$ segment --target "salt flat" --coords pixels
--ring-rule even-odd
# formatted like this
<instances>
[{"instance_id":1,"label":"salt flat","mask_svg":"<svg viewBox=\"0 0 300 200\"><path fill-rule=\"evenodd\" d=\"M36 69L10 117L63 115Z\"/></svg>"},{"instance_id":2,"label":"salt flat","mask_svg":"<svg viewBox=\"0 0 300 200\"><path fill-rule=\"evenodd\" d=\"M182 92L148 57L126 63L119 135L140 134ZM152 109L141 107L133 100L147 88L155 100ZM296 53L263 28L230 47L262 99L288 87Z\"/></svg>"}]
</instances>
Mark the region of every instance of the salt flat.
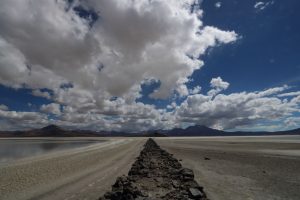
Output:
<instances>
[{"instance_id":1,"label":"salt flat","mask_svg":"<svg viewBox=\"0 0 300 200\"><path fill-rule=\"evenodd\" d=\"M271 200L278 199L300 199L299 189L300 191L300 136L269 136L267 137L223 137L201 138L165 138L157 139L158 144L176 157L182 160L182 164L187 167L193 169L197 180L204 188L209 197L214 200L239 199Z\"/></svg>"},{"instance_id":2,"label":"salt flat","mask_svg":"<svg viewBox=\"0 0 300 200\"><path fill-rule=\"evenodd\" d=\"M200 138L196 137L164 138L155 138L158 144L164 149L173 154L175 158L182 159L182 165L193 170L195 174L195 178L212 200L236 200L253 199L257 200L280 199L299 199L300 179L300 136L275 136L273 137L206 137ZM40 199L44 200L53 199L71 200L84 199L96 199L110 190L117 177L127 173L135 159L139 154L147 138L105 138L106 141L85 147L75 148L21 160L12 164L0 166L0 199L12 200L25 199Z\"/></svg>"},{"instance_id":3,"label":"salt flat","mask_svg":"<svg viewBox=\"0 0 300 200\"><path fill-rule=\"evenodd\" d=\"M104 138L108 141L86 147L76 148L49 154L21 160L15 163L4 166L0 166L0 199L10 200L39 199L37 200L50 199L64 200L71 199L96 199L110 189L117 176L127 173L132 164L139 153L146 139L114 138Z\"/></svg>"}]
</instances>

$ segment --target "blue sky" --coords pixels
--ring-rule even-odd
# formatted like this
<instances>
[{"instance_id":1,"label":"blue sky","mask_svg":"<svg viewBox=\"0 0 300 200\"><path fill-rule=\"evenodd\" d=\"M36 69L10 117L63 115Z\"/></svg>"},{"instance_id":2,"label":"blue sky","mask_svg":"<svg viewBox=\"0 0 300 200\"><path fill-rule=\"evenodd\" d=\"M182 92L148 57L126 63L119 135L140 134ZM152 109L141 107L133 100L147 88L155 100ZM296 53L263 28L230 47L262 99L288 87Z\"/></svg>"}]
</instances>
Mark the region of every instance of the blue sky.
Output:
<instances>
[{"instance_id":1,"label":"blue sky","mask_svg":"<svg viewBox=\"0 0 300 200\"><path fill-rule=\"evenodd\" d=\"M291 0L285 1L277 1L272 5L262 10L255 9L254 4L259 1L205 1L201 4L204 11L203 20L204 24L211 25L227 30L234 30L240 35L240 39L234 44L226 45L211 49L202 58L205 62L204 66L200 70L196 70L191 77L194 80L188 84L190 88L200 85L205 93L210 89L210 79L220 76L231 84L226 93L249 91L258 91L287 84L293 86L295 90L300 90L300 61L299 57L300 47L300 20L300 14L295 8L300 5L298 1ZM144 96L141 101L156 105L163 107L170 102L158 101ZM146 87L145 94L149 93L157 84L152 87ZM221 2L221 7L217 8L214 4Z\"/></svg>"},{"instance_id":2,"label":"blue sky","mask_svg":"<svg viewBox=\"0 0 300 200\"><path fill-rule=\"evenodd\" d=\"M213 1L204 1L202 5L205 13L203 18L205 23L226 29L233 30L240 34L242 38L236 44L226 46L213 50L211 54L205 57L206 65L200 72L193 75L196 77L201 77L202 81L207 76L206 83L210 77L221 76L230 83L232 91L240 91L259 90L284 84L300 85L300 62L299 57L300 45L300 39L299 35L300 29L300 21L299 23L300 14L296 9L300 5L298 1L289 0L287 1L274 1L274 3L263 10L259 10L252 8L256 1L227 1L223 3L221 7L216 9Z\"/></svg>"},{"instance_id":3,"label":"blue sky","mask_svg":"<svg viewBox=\"0 0 300 200\"><path fill-rule=\"evenodd\" d=\"M197 124L228 130L281 130L299 127L300 123L300 58L300 14L297 9L300 5L298 0L276 1L238 1L232 0L220 1L202 0L192 14L185 7L195 5L193 1L188 0L164 2L159 0L155 3L141 1L140 5L126 0L118 8L116 1L107 2L103 1L61 1L38 2L31 7L27 0L20 4L16 1L4 2L0 18L0 73L0 129L22 129L40 127L52 123L69 128L81 128L99 130L124 130L129 131L181 127ZM26 21L26 13L24 19L13 18L8 10L13 8L20 9L19 12L37 11L35 16ZM42 16L42 6L49 7L49 12ZM53 18L52 12L57 12L59 22Z\"/></svg>"}]
</instances>

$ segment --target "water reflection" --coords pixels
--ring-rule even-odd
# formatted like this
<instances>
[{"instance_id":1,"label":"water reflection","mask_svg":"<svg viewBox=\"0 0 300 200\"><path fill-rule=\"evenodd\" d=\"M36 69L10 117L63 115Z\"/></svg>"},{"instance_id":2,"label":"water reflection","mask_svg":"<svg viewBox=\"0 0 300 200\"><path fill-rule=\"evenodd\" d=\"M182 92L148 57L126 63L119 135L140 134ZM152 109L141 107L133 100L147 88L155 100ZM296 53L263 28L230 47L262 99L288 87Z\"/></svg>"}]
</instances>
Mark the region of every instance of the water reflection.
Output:
<instances>
[{"instance_id":1,"label":"water reflection","mask_svg":"<svg viewBox=\"0 0 300 200\"><path fill-rule=\"evenodd\" d=\"M6 139L4 140L0 140L0 164L8 163L18 159L34 156L54 151L67 149L81 147L88 145L93 144L97 142L101 142L103 141L95 140L58 140L38 139L30 140L32 139Z\"/></svg>"}]
</instances>

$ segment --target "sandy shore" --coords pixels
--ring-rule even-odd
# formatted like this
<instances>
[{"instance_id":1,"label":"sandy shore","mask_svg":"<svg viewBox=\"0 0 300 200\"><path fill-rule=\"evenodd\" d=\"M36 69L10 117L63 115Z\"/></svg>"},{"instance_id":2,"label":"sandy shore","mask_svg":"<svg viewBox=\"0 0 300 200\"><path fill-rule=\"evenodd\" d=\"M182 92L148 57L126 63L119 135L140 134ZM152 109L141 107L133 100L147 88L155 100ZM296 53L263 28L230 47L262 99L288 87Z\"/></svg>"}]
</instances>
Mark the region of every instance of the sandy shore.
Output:
<instances>
[{"instance_id":1,"label":"sandy shore","mask_svg":"<svg viewBox=\"0 0 300 200\"><path fill-rule=\"evenodd\" d=\"M210 199L215 200L278 200L296 200L300 199L300 136L289 136L287 137L228 137L224 138L220 137L210 138L167 138L157 139L158 144L179 159L182 159L182 164L187 167L193 169L197 180L204 188Z\"/></svg>"},{"instance_id":2,"label":"sandy shore","mask_svg":"<svg viewBox=\"0 0 300 200\"><path fill-rule=\"evenodd\" d=\"M279 199L290 200L300 200L300 136L284 137L238 137L188 138L156 138L157 143L164 149L182 161L183 166L192 169L199 184L203 186L206 193L211 200L275 200ZM117 177L127 173L135 159L139 154L147 138L108 138L108 141L90 146L73 149L22 160L6 166L0 166L0 199L11 200L25 199L52 200L87 200L96 199L110 190Z\"/></svg>"},{"instance_id":3,"label":"sandy shore","mask_svg":"<svg viewBox=\"0 0 300 200\"><path fill-rule=\"evenodd\" d=\"M138 155L146 139L132 139L128 138L122 139L116 137L105 142L85 147L68 150L57 153L53 153L33 158L22 160L10 165L0 167L0 199L10 200L27 199L37 199L41 200L54 199L60 200L85 199L97 199L107 191L111 189L111 185L115 182L116 177L127 173L135 159Z\"/></svg>"}]
</instances>

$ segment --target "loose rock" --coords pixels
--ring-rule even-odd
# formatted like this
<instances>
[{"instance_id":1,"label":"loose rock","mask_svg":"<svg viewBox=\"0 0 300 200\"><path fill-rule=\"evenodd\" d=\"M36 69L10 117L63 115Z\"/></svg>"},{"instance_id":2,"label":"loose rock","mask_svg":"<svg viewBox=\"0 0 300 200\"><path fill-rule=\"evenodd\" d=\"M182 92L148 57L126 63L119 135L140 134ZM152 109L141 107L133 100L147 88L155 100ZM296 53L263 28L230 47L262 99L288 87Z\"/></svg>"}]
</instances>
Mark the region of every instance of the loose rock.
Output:
<instances>
[{"instance_id":1,"label":"loose rock","mask_svg":"<svg viewBox=\"0 0 300 200\"><path fill-rule=\"evenodd\" d=\"M108 192L98 200L159 200L187 200L191 199L204 200L208 200L203 190L194 179L194 174L192 170L182 167L179 161L170 154L159 147L153 139L149 139L145 144L143 149L130 170L127 177L123 176L119 177L112 187L112 191Z\"/></svg>"}]
</instances>

